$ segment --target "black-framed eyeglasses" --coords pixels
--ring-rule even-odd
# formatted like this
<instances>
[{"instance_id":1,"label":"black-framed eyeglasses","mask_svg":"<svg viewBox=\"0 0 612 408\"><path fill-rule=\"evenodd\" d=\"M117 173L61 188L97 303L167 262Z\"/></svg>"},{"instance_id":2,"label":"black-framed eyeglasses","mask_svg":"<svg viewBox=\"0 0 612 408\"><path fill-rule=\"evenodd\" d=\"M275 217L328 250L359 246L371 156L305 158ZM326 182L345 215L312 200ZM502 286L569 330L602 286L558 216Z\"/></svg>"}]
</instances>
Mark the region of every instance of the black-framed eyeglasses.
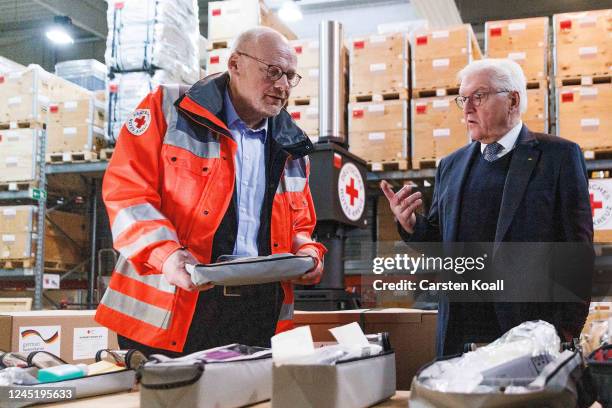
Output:
<instances>
[{"instance_id":1,"label":"black-framed eyeglasses","mask_svg":"<svg viewBox=\"0 0 612 408\"><path fill-rule=\"evenodd\" d=\"M280 79L284 75L286 76L290 87L294 87L298 85L302 77L298 74L294 72L286 72L282 70L282 68L276 65L269 64L262 60L256 57L250 55L246 53L239 51L235 51L239 55L246 56L255 60L264 65L266 65L267 69L266 73L268 79L274 82Z\"/></svg>"},{"instance_id":2,"label":"black-framed eyeglasses","mask_svg":"<svg viewBox=\"0 0 612 408\"><path fill-rule=\"evenodd\" d=\"M477 107L484 103L490 94L494 94L507 93L512 92L508 90L502 90L498 91L477 92L469 96L458 96L454 99L458 107L463 110L465 107L469 99L471 99L473 106Z\"/></svg>"}]
</instances>

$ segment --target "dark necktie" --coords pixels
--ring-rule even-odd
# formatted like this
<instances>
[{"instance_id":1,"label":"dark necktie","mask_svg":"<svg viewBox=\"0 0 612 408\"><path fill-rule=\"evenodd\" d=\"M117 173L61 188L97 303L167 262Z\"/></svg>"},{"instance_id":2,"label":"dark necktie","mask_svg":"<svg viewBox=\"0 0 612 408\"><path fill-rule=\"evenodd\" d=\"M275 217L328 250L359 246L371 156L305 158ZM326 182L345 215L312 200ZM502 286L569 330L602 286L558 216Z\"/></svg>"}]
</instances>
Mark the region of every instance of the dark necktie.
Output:
<instances>
[{"instance_id":1,"label":"dark necktie","mask_svg":"<svg viewBox=\"0 0 612 408\"><path fill-rule=\"evenodd\" d=\"M499 143L495 142L490 144L489 144L485 147L484 152L484 159L488 161L488 162L492 162L498 159L497 155L502 151L504 147Z\"/></svg>"}]
</instances>

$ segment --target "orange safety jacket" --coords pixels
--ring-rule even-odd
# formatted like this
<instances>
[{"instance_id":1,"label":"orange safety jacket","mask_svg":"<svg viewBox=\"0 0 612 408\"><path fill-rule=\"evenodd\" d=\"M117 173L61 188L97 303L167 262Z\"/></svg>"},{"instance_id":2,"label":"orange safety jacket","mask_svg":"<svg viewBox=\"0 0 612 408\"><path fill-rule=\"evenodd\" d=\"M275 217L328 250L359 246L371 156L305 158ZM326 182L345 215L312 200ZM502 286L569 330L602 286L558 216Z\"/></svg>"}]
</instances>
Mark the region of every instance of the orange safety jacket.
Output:
<instances>
[{"instance_id":1,"label":"orange safety jacket","mask_svg":"<svg viewBox=\"0 0 612 408\"><path fill-rule=\"evenodd\" d=\"M149 346L179 352L183 350L198 298L198 291L189 292L168 283L161 272L164 261L176 250L187 247L200 263L210 263L214 236L230 204L235 184L235 154L237 146L225 123L217 116L223 103L223 94L228 82L228 74L201 80L182 95L179 86L160 86L142 101L123 127L103 180L103 197L109 215L114 245L120 256L107 289L96 312L96 321L121 335ZM295 124L288 113L284 110L269 121L269 134L281 145L287 159L277 184L272 205L270 236L271 253L294 253L306 246L315 249L321 261L326 250L324 246L312 240L311 235L317 221L308 182L309 166L307 154L313 150L312 143ZM276 333L293 328L293 290L291 282L281 282L284 296L276 327Z\"/></svg>"}]
</instances>

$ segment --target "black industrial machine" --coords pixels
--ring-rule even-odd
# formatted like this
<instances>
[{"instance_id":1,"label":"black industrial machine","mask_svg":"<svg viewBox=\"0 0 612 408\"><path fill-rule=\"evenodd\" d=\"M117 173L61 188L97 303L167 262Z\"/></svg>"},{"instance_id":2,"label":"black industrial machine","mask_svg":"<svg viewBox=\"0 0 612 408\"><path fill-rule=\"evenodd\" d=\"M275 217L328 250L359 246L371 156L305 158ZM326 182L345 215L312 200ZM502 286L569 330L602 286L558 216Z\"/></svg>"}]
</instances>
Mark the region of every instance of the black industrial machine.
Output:
<instances>
[{"instance_id":1,"label":"black industrial machine","mask_svg":"<svg viewBox=\"0 0 612 408\"><path fill-rule=\"evenodd\" d=\"M359 307L358 299L345 291L344 276L344 248L345 234L348 229L366 227L366 162L346 150L347 144L346 96L347 84L347 57L343 44L342 28L340 23L333 21L322 21L320 28L319 140L315 145L315 151L310 155L311 171L309 183L317 215L316 239L327 247L328 251L325 257L324 274L320 283L314 286L297 287L295 293L295 304L297 310L328 310L349 309Z\"/></svg>"}]
</instances>

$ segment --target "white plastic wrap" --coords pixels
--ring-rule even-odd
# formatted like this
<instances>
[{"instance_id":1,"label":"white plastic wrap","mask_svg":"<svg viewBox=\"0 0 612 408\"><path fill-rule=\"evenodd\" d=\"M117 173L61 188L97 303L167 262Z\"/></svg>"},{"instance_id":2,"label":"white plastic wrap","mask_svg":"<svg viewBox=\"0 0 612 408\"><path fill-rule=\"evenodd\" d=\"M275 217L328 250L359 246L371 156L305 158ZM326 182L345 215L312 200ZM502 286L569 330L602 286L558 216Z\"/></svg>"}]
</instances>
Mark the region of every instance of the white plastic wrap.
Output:
<instances>
[{"instance_id":1,"label":"white plastic wrap","mask_svg":"<svg viewBox=\"0 0 612 408\"><path fill-rule=\"evenodd\" d=\"M171 75L168 71L158 69L152 77L146 72L136 72L120 74L115 74L114 78L109 81L109 92L108 99L110 103L109 120L109 141L112 145L116 140L119 134L121 128L130 114L144 98L149 93L157 86L161 84L167 84L180 82L177 78Z\"/></svg>"},{"instance_id":2,"label":"white plastic wrap","mask_svg":"<svg viewBox=\"0 0 612 408\"><path fill-rule=\"evenodd\" d=\"M493 391L492 387L481 385L483 378L482 372L524 356L536 356L547 354L554 358L560 356L560 340L553 325L544 321L528 321L510 330L494 342L471 352L466 353L459 358L437 362L428 367L419 374L419 379L424 386L433 390L444 392L471 393ZM523 387L508 387L510 392L520 392Z\"/></svg>"},{"instance_id":3,"label":"white plastic wrap","mask_svg":"<svg viewBox=\"0 0 612 408\"><path fill-rule=\"evenodd\" d=\"M142 70L157 68L169 71L183 83L191 84L199 80L199 30L198 5L196 0L159 1L149 0L108 0L107 20L109 28L105 58L107 65L117 71Z\"/></svg>"}]
</instances>

